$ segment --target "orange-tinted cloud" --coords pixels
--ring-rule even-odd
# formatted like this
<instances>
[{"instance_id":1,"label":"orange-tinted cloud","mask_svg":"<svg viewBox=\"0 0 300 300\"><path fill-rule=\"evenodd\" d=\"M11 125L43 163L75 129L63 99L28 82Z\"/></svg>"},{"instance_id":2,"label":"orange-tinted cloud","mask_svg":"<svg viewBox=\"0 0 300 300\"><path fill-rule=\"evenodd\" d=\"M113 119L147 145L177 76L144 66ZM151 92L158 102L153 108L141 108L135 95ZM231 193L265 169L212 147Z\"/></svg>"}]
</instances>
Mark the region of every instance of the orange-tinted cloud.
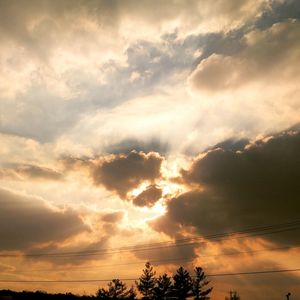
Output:
<instances>
[{"instance_id":1,"label":"orange-tinted cloud","mask_svg":"<svg viewBox=\"0 0 300 300\"><path fill-rule=\"evenodd\" d=\"M49 206L40 199L30 196L18 194L4 189L0 189L0 235L1 243L0 250L21 250L43 243L56 242L60 242L86 231L90 230L88 226L84 224L78 213L71 209L59 210Z\"/></svg>"},{"instance_id":2,"label":"orange-tinted cloud","mask_svg":"<svg viewBox=\"0 0 300 300\"><path fill-rule=\"evenodd\" d=\"M126 155L116 155L108 159L105 159L94 166L93 174L93 179L96 185L102 185L109 190L114 191L124 198L128 191L137 187L144 181L148 181L153 182L161 176L160 169L163 158L158 153L146 153L133 151Z\"/></svg>"},{"instance_id":3,"label":"orange-tinted cloud","mask_svg":"<svg viewBox=\"0 0 300 300\"><path fill-rule=\"evenodd\" d=\"M298 154L300 150L300 133L288 131L253 143L241 150L237 151L219 148L208 152L205 156L195 160L188 171L181 171L186 184L193 184L192 190L171 199L167 204L167 213L155 222L156 229L167 233L178 226L195 227L202 236L230 231L236 231L244 228L281 223L298 219L300 187L298 181L300 174L300 163ZM286 243L295 244L300 243L295 237L297 230L280 234L268 235L264 238L277 243Z\"/></svg>"},{"instance_id":4,"label":"orange-tinted cloud","mask_svg":"<svg viewBox=\"0 0 300 300\"><path fill-rule=\"evenodd\" d=\"M133 204L137 205L138 206L146 206L150 207L154 205L161 197L162 195L162 191L158 186L154 185L151 185L147 187L147 188L134 198L133 199Z\"/></svg>"},{"instance_id":5,"label":"orange-tinted cloud","mask_svg":"<svg viewBox=\"0 0 300 300\"><path fill-rule=\"evenodd\" d=\"M19 165L15 165L11 167L7 168L4 168L0 170L1 177L5 178L6 177L17 179L41 180L52 180L56 181L63 180L64 176L62 173L53 169L36 165L30 164L21 164Z\"/></svg>"}]
</instances>

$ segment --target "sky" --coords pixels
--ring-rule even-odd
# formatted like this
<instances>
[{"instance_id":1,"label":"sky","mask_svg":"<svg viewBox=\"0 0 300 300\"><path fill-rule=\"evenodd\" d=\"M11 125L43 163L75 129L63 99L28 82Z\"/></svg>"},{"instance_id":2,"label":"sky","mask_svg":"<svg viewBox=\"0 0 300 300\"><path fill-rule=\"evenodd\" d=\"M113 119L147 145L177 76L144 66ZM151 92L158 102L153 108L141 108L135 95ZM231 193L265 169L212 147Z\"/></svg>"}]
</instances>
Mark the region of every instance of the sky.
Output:
<instances>
[{"instance_id":1,"label":"sky","mask_svg":"<svg viewBox=\"0 0 300 300\"><path fill-rule=\"evenodd\" d=\"M93 294L103 282L69 283L22 282L14 283L4 281L82 280L122 278L129 286L133 283L124 279L138 278L146 261L152 262L158 274L171 273L181 264L189 270L201 265L207 274L215 274L298 269L300 265L299 215L300 207L300 86L300 2L296 0L122 0L0 0L0 285L0 289L39 290ZM300 271L251 275L211 276L212 299L221 300L232 290L237 290L243 299L282 299L288 292L300 296Z\"/></svg>"}]
</instances>

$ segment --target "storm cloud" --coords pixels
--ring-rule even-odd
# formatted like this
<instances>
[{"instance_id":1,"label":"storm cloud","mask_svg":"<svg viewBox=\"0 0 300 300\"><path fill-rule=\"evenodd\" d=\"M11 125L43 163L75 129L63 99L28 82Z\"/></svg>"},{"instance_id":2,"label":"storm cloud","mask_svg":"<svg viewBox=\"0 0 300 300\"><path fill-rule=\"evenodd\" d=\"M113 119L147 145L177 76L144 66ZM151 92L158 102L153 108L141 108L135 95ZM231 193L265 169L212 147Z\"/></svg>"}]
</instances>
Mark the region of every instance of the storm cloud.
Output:
<instances>
[{"instance_id":1,"label":"storm cloud","mask_svg":"<svg viewBox=\"0 0 300 300\"><path fill-rule=\"evenodd\" d=\"M229 231L236 231L251 226L258 226L274 224L295 220L299 217L300 201L299 195L300 191L299 179L300 173L300 161L299 157L300 145L300 132L288 131L249 144L242 150L235 151L220 148L207 152L204 157L196 159L188 170L183 170L182 175L185 182L193 188L189 191L171 199L168 203L168 213L159 219L153 226L160 231L169 232L169 226L191 226L196 228L201 235L207 235ZM278 235L266 236L269 240L280 243L297 243L294 232Z\"/></svg>"}]
</instances>

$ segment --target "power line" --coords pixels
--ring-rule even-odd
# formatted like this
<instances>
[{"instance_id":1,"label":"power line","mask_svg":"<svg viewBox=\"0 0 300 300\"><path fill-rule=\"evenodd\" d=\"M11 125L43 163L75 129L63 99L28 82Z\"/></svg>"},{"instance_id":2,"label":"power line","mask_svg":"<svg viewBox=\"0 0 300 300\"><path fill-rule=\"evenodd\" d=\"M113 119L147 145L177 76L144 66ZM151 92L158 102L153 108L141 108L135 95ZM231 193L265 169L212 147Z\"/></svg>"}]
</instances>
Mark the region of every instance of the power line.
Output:
<instances>
[{"instance_id":1,"label":"power line","mask_svg":"<svg viewBox=\"0 0 300 300\"><path fill-rule=\"evenodd\" d=\"M157 260L153 259L146 259L153 264L162 264L171 262L186 261L192 261L199 258L213 257L232 256L244 254L253 254L266 252L273 251L277 251L291 249L295 249L300 248L300 246L286 246L282 247L278 247L263 249L252 250L246 251L238 251L226 253L215 254L199 255L191 257L183 257ZM142 261L130 262L124 263L110 264L94 266L78 266L68 267L68 270L97 269L107 268L111 268L120 266L137 265L144 264L145 262L144 260ZM37 272L41 272L56 271L64 270L67 268L56 268L54 269L32 269L28 272L32 273L33 271ZM23 271L22 273L27 273Z\"/></svg>"},{"instance_id":2,"label":"power line","mask_svg":"<svg viewBox=\"0 0 300 300\"><path fill-rule=\"evenodd\" d=\"M209 274L206 276L214 277L229 276L246 275L254 275L263 274L278 273L295 272L299 272L300 270L300 268L297 268L293 269L287 269L273 270L259 271L245 272L227 273Z\"/></svg>"},{"instance_id":3,"label":"power line","mask_svg":"<svg viewBox=\"0 0 300 300\"><path fill-rule=\"evenodd\" d=\"M49 254L29 254L24 256L33 257L42 257L44 256L49 257L62 258L66 257L87 256L99 256L117 254L127 252L141 252L154 250L161 249L178 247L191 246L202 244L204 241L194 241L196 242L180 243L181 244L176 243L168 245L156 247L135 248L123 250L118 250L107 252L103 249L99 250L95 250L91 252L79 252L72 254L61 253ZM259 236L263 236L272 234L279 233L296 230L300 229L300 225L299 227L288 228L280 230L275 230L267 232L250 234L238 237L232 237L234 234L230 237L224 238L220 238L216 239L210 238L211 240L218 241L243 238ZM201 237L201 240L204 238L208 237ZM15 257L19 255L13 255Z\"/></svg>"},{"instance_id":4,"label":"power line","mask_svg":"<svg viewBox=\"0 0 300 300\"><path fill-rule=\"evenodd\" d=\"M150 251L153 250L167 248L185 246L190 246L194 245L199 244L205 240L214 240L216 241L230 239L234 236L234 238L241 238L273 234L288 231L296 230L300 229L300 220L295 220L295 221L264 226L248 228L243 230L204 236L197 236L181 239L175 240L175 243L172 241L127 246L116 248L108 248L95 250L67 252L41 253L29 253L24 256L31 257L64 257L104 255L121 253L126 252ZM21 255L15 254L0 254L0 257L17 257ZM237 237L236 235L242 235Z\"/></svg>"},{"instance_id":5,"label":"power line","mask_svg":"<svg viewBox=\"0 0 300 300\"><path fill-rule=\"evenodd\" d=\"M111 280L112 279L101 279L71 280L9 280L1 279L0 283L78 283L99 282L107 282ZM263 270L259 271L241 272L229 273L225 273L207 274L207 276L212 277L234 276L243 275L254 275L267 274L280 273L295 272L299 272L300 268L293 268L295 269ZM122 278L119 280L126 281L134 281L140 279L138 278ZM194 277L196 276L192 276L190 277Z\"/></svg>"}]
</instances>

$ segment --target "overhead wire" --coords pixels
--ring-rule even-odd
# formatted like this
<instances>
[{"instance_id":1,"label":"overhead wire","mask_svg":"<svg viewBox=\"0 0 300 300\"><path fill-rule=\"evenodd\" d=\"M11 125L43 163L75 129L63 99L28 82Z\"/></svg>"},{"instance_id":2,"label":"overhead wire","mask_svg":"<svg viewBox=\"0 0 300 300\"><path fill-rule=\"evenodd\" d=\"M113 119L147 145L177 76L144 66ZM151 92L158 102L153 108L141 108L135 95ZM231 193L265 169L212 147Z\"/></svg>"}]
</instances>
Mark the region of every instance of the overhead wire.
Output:
<instances>
[{"instance_id":1,"label":"overhead wire","mask_svg":"<svg viewBox=\"0 0 300 300\"><path fill-rule=\"evenodd\" d=\"M137 248L130 248L130 246L117 248L101 249L90 252L73 252L51 253L31 254L31 256L46 256L57 257L54 255L63 255L63 257L69 257L75 255L99 255L101 251L108 251L114 249L114 253L122 253L122 251L133 251L138 250L143 251L163 248L173 246L171 247L190 245L201 242L194 242L195 239L211 239L215 241L234 238L241 238L258 235L259 236L300 229L300 220L295 220L297 221L288 222L266 226L259 226L233 232L228 232L211 235L181 239L182 243L178 243L178 240L170 244L170 242L152 243L152 247L145 247L150 244L142 244L131 246ZM236 252L205 255L196 256L188 259L184 258L177 258L161 260L152 260L152 263L160 263L176 261L186 261L203 257L212 257L233 255L246 254L252 254L260 252L273 251L277 251L281 250L299 248L299 246L285 246L275 248L251 250L249 251L238 251ZM11 282L12 283L51 283L94 282L109 281L109 279L97 279L75 280L18 280L0 279L0 282L5 283ZM210 274L206 275L211 277L224 276L249 275L289 272L295 272L300 271L299 267L294 269L267 270L263 270L248 272L224 273ZM125 264L105 265L99 267L107 267L109 266L114 267L118 265L138 264L143 262L130 262ZM122 278L123 281L137 280L137 278ZM1 257L10 257L15 255L0 254ZM94 266L92 267L97 268L99 266ZM85 267L77 267L81 269ZM241 236L235 236L237 235L243 235Z\"/></svg>"},{"instance_id":2,"label":"overhead wire","mask_svg":"<svg viewBox=\"0 0 300 300\"><path fill-rule=\"evenodd\" d=\"M165 259L152 259L148 258L147 260L151 262L154 266L157 265L169 263L174 262L178 262L182 261L186 262L201 258L214 257L232 256L244 254L254 254L272 251L278 251L285 250L296 249L300 248L300 246L286 246L282 247L279 247L260 249L244 251L237 251L226 253L213 254L201 255L197 255L190 257L181 257ZM87 266L74 266L68 267L68 271L73 270L98 269L100 270L103 268L112 268L121 266L138 265L144 264L146 260L141 260L143 261L139 261L123 263L110 264ZM61 268L54 267L56 269L30 269L29 273L36 272L63 271L65 271L67 267ZM23 271L22 273L27 273Z\"/></svg>"},{"instance_id":3,"label":"overhead wire","mask_svg":"<svg viewBox=\"0 0 300 300\"><path fill-rule=\"evenodd\" d=\"M111 280L112 279L94 279L62 280L10 280L0 279L0 283L78 283L99 282L107 282ZM300 272L300 268L295 268L291 269L284 269L266 270L262 270L245 272L241 272L223 273L208 274L205 276L212 277L235 276L246 275L253 275L268 274L279 273L296 272ZM134 281L140 279L138 278L120 278L121 281ZM190 276L193 278L196 276Z\"/></svg>"},{"instance_id":4,"label":"overhead wire","mask_svg":"<svg viewBox=\"0 0 300 300\"><path fill-rule=\"evenodd\" d=\"M66 257L87 256L115 254L126 252L133 252L148 251L166 248L178 247L185 246L191 246L199 244L207 241L205 240L221 241L234 238L243 238L256 236L260 236L296 230L300 229L300 220L293 221L265 226L258 226L242 230L201 236L195 236L187 238L182 239L178 239L174 241L160 242L156 243L140 244L134 245L115 248L106 248L90 250L76 251L68 252L36 253L29 253L23 255L29 257ZM20 256L20 254L0 254L0 257L16 257Z\"/></svg>"}]
</instances>

